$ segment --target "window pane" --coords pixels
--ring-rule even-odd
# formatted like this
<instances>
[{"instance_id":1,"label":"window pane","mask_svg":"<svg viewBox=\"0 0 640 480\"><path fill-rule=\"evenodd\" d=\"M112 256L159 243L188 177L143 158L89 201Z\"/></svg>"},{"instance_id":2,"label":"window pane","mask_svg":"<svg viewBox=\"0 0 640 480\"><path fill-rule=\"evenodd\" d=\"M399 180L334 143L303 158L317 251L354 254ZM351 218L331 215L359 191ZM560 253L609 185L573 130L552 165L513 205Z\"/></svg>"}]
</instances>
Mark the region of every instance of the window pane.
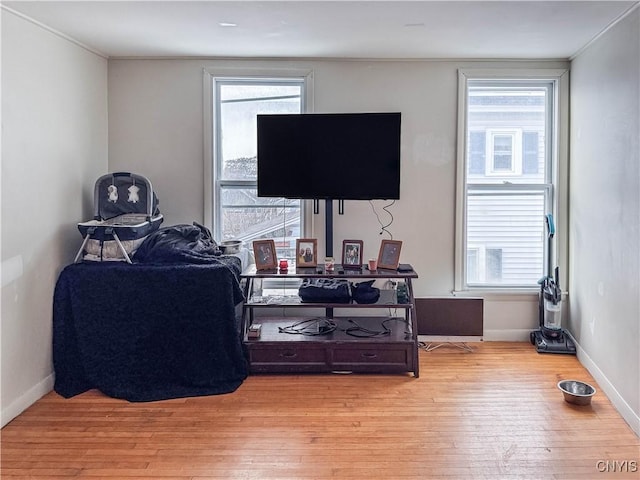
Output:
<instances>
[{"instance_id":1,"label":"window pane","mask_svg":"<svg viewBox=\"0 0 640 480\"><path fill-rule=\"evenodd\" d=\"M539 155L540 165L544 167L544 158L546 149L547 107L548 85L530 86L503 85L498 81L491 85L486 81L470 81L468 89L468 101L467 130L474 132L485 132L509 130L509 134L494 134L491 152L493 165L489 175L474 175L482 173L471 166L476 163L475 157L477 148L472 141L468 141L467 161L469 165L469 173L474 173L473 182L499 184L504 182L519 183L545 183L545 168L531 168L533 148L537 147L536 151ZM536 145L532 145L533 137L524 135L524 131L536 136Z\"/></svg>"},{"instance_id":2,"label":"window pane","mask_svg":"<svg viewBox=\"0 0 640 480\"><path fill-rule=\"evenodd\" d=\"M473 258L471 249L479 249L485 253L485 272L479 272L472 266L468 267L467 284L533 286L543 275L543 268L545 240L544 231L545 191L528 191L474 190L470 187L467 198L467 258Z\"/></svg>"},{"instance_id":3,"label":"window pane","mask_svg":"<svg viewBox=\"0 0 640 480\"><path fill-rule=\"evenodd\" d=\"M222 230L222 240L233 239L243 240L250 249L252 241L256 239L274 239L279 258L293 258L295 249L295 239L300 236L300 202L296 200L288 200L257 197L257 190L253 188L229 187L221 187Z\"/></svg>"},{"instance_id":4,"label":"window pane","mask_svg":"<svg viewBox=\"0 0 640 480\"><path fill-rule=\"evenodd\" d=\"M260 114L279 113L301 113L301 102L302 84L288 85L284 84L221 84L219 92L220 100L220 122L218 134L218 140L220 147L221 160L220 180L255 180L257 171L256 159L257 143L256 116Z\"/></svg>"},{"instance_id":5,"label":"window pane","mask_svg":"<svg viewBox=\"0 0 640 480\"><path fill-rule=\"evenodd\" d=\"M509 135L495 135L493 140L494 154L494 171L513 171L512 155L513 147L513 137Z\"/></svg>"}]
</instances>

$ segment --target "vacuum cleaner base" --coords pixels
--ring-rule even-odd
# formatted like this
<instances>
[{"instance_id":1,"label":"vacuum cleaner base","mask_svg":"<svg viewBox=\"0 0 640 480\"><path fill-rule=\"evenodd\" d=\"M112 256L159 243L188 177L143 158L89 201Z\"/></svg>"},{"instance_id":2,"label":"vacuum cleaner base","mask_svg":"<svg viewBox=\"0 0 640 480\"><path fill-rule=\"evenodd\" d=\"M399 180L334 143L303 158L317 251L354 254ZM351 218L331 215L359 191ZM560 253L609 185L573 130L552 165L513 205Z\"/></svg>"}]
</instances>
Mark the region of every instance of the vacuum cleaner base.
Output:
<instances>
[{"instance_id":1,"label":"vacuum cleaner base","mask_svg":"<svg viewBox=\"0 0 640 480\"><path fill-rule=\"evenodd\" d=\"M555 338L547 338L540 329L535 331L531 332L530 337L531 343L535 346L538 353L550 353L569 354L576 355L576 348L574 342L563 331Z\"/></svg>"}]
</instances>

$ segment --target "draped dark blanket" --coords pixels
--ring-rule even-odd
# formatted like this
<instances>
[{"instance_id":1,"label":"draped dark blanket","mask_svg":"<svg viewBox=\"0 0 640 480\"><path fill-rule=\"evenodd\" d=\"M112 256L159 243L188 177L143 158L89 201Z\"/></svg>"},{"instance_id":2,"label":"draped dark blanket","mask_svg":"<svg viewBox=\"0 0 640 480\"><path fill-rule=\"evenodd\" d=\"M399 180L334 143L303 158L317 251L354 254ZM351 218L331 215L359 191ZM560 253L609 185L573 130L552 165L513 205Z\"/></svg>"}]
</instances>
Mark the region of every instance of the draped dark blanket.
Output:
<instances>
[{"instance_id":1,"label":"draped dark blanket","mask_svg":"<svg viewBox=\"0 0 640 480\"><path fill-rule=\"evenodd\" d=\"M228 393L238 389L248 372L234 307L244 299L238 283L239 260L233 256L196 263L180 263L128 264L121 262L83 263L67 266L60 274L54 293L53 328L53 356L55 372L55 391L66 398L95 388L112 397L136 401L150 401L191 396Z\"/></svg>"}]
</instances>

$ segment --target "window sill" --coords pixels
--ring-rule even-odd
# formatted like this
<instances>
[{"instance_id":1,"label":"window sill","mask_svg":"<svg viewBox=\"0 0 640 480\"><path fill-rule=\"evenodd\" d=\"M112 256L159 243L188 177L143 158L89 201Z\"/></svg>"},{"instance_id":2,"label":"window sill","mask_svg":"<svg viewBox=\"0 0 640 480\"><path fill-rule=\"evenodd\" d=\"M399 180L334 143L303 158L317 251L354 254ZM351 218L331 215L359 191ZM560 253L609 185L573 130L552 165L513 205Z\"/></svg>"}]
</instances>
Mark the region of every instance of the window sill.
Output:
<instances>
[{"instance_id":1,"label":"window sill","mask_svg":"<svg viewBox=\"0 0 640 480\"><path fill-rule=\"evenodd\" d=\"M487 300L500 301L530 301L537 298L540 290L536 288L503 289L479 288L477 289L473 289L458 291L452 291L453 297L481 297Z\"/></svg>"},{"instance_id":2,"label":"window sill","mask_svg":"<svg viewBox=\"0 0 640 480\"><path fill-rule=\"evenodd\" d=\"M516 288L506 289L476 288L478 289L460 290L455 290L451 292L454 297L468 298L469 297L479 297L490 300L497 301L526 301L535 300L537 303L540 290L539 288ZM568 292L563 291L561 296L566 297L568 296Z\"/></svg>"}]
</instances>

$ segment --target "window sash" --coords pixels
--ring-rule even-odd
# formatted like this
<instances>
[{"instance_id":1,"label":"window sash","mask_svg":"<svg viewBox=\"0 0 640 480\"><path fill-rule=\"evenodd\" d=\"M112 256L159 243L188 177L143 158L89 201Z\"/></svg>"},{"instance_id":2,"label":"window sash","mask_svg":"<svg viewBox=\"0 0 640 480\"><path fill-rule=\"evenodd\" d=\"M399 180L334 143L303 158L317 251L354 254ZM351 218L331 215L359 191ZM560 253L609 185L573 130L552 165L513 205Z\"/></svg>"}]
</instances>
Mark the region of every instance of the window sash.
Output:
<instances>
[{"instance_id":1,"label":"window sash","mask_svg":"<svg viewBox=\"0 0 640 480\"><path fill-rule=\"evenodd\" d=\"M465 285L470 288L488 287L495 288L521 288L528 285L535 285L544 274L546 247L543 217L548 208L552 198L553 186L534 184L527 185L515 184L499 185L467 184L467 194L465 251L473 250L478 251L476 265L469 265L465 261ZM501 250L501 268L503 272L500 277L492 276L489 266L491 251Z\"/></svg>"}]
</instances>

